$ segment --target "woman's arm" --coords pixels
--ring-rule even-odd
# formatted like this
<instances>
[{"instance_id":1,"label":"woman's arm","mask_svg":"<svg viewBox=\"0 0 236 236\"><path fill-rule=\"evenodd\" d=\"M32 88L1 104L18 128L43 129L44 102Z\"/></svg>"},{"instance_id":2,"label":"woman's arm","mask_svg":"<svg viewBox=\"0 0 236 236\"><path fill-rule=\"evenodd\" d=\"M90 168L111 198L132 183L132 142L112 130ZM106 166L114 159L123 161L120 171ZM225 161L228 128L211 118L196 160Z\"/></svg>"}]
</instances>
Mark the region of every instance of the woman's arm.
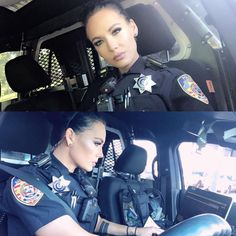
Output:
<instances>
[{"instance_id":1,"label":"woman's arm","mask_svg":"<svg viewBox=\"0 0 236 236\"><path fill-rule=\"evenodd\" d=\"M107 233L113 235L128 235L147 236L152 236L152 234L154 234L158 235L163 232L163 230L159 228L155 227L142 227L144 228L138 227L140 228L134 227L129 227L125 225L117 224L104 219L100 217L99 216L97 223L95 231L97 233Z\"/></svg>"},{"instance_id":2,"label":"woman's arm","mask_svg":"<svg viewBox=\"0 0 236 236\"><path fill-rule=\"evenodd\" d=\"M92 234L86 231L69 216L67 214L56 219L45 225L36 231L36 236L80 236L78 235L89 236L95 235L97 234Z\"/></svg>"}]
</instances>

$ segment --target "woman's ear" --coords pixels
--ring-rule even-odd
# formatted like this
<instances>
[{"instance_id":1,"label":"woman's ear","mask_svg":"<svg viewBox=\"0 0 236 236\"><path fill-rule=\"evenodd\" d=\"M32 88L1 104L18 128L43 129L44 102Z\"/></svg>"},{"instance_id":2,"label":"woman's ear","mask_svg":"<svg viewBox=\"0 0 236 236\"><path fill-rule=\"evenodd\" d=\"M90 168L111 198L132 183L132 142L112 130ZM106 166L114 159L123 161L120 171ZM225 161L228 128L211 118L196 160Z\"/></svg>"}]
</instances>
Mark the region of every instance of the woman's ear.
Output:
<instances>
[{"instance_id":1,"label":"woman's ear","mask_svg":"<svg viewBox=\"0 0 236 236\"><path fill-rule=\"evenodd\" d=\"M133 19L129 19L131 20L129 21L131 29L133 33L134 38L136 38L138 35L138 28L134 20Z\"/></svg>"},{"instance_id":2,"label":"woman's ear","mask_svg":"<svg viewBox=\"0 0 236 236\"><path fill-rule=\"evenodd\" d=\"M75 134L73 130L74 129L68 128L65 133L65 138L67 146L70 146L74 141L74 136Z\"/></svg>"}]
</instances>

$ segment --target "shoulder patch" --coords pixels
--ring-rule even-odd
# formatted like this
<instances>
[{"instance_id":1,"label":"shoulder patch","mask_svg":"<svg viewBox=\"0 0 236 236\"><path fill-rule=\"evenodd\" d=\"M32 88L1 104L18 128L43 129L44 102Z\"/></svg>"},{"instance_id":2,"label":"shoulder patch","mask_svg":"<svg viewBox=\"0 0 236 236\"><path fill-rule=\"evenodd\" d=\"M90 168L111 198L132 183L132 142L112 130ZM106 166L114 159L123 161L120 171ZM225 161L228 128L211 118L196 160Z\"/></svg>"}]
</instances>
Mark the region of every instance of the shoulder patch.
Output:
<instances>
[{"instance_id":1,"label":"shoulder patch","mask_svg":"<svg viewBox=\"0 0 236 236\"><path fill-rule=\"evenodd\" d=\"M191 77L191 76L187 74L184 74L177 78L178 83L183 91L192 97L206 104L209 104L208 98L206 97L199 87L194 81Z\"/></svg>"},{"instance_id":2,"label":"shoulder patch","mask_svg":"<svg viewBox=\"0 0 236 236\"><path fill-rule=\"evenodd\" d=\"M11 180L11 189L14 196L17 201L25 205L30 206L35 206L43 196L45 194L39 190L32 185L31 185L24 181L16 177L13 177Z\"/></svg>"}]
</instances>

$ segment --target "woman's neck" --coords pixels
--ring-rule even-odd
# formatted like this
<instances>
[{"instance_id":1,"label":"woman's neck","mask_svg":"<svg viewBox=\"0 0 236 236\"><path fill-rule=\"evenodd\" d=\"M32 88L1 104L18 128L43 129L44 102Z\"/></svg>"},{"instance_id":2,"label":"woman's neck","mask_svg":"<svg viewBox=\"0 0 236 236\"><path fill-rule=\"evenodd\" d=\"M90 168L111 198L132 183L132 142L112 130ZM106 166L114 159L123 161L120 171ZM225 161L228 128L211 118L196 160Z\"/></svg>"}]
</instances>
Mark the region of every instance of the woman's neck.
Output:
<instances>
[{"instance_id":1,"label":"woman's neck","mask_svg":"<svg viewBox=\"0 0 236 236\"><path fill-rule=\"evenodd\" d=\"M122 74L124 74L128 72L138 59L139 57L139 55L140 54L136 53L131 63L125 67L121 68L119 68L119 72Z\"/></svg>"},{"instance_id":2,"label":"woman's neck","mask_svg":"<svg viewBox=\"0 0 236 236\"><path fill-rule=\"evenodd\" d=\"M67 168L70 173L73 173L74 171L77 167L74 162L73 163L69 157L69 154L66 148L60 146L62 145L64 144L62 144L58 146L57 146L55 150L54 149L53 154L57 159L58 160Z\"/></svg>"}]
</instances>

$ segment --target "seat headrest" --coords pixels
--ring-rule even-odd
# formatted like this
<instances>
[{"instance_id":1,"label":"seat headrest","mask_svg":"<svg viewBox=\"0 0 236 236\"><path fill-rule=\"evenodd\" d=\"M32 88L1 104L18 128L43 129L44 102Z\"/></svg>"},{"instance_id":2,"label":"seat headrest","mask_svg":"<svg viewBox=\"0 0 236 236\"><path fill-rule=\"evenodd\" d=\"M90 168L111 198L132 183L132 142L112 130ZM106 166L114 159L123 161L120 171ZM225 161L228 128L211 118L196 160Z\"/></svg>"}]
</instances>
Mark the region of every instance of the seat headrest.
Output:
<instances>
[{"instance_id":1,"label":"seat headrest","mask_svg":"<svg viewBox=\"0 0 236 236\"><path fill-rule=\"evenodd\" d=\"M158 11L153 7L155 6L140 4L138 4L133 6L126 9L129 15L136 23L138 27L139 31L138 35L137 40L138 51L140 55L145 56L150 54L159 52L165 50L170 50L173 46L176 40L170 31L167 25L160 15Z\"/></svg>"},{"instance_id":2,"label":"seat headrest","mask_svg":"<svg viewBox=\"0 0 236 236\"><path fill-rule=\"evenodd\" d=\"M147 158L147 154L146 150L138 146L130 144L131 145L127 146L117 160L115 164L114 169L115 171L120 172L132 174L137 175L141 174L144 170L146 165Z\"/></svg>"},{"instance_id":3,"label":"seat headrest","mask_svg":"<svg viewBox=\"0 0 236 236\"><path fill-rule=\"evenodd\" d=\"M43 112L5 112L0 114L0 149L8 150L11 151L27 153L31 154L36 155L45 151L47 147L49 142L50 132L50 125L48 121Z\"/></svg>"},{"instance_id":4,"label":"seat headrest","mask_svg":"<svg viewBox=\"0 0 236 236\"><path fill-rule=\"evenodd\" d=\"M13 91L21 93L24 92L28 92L37 88L43 87L50 84L52 82L51 81L49 77L40 65L31 57L27 55L22 55L11 60L6 63L5 70L6 78L9 85L12 89Z\"/></svg>"}]
</instances>

